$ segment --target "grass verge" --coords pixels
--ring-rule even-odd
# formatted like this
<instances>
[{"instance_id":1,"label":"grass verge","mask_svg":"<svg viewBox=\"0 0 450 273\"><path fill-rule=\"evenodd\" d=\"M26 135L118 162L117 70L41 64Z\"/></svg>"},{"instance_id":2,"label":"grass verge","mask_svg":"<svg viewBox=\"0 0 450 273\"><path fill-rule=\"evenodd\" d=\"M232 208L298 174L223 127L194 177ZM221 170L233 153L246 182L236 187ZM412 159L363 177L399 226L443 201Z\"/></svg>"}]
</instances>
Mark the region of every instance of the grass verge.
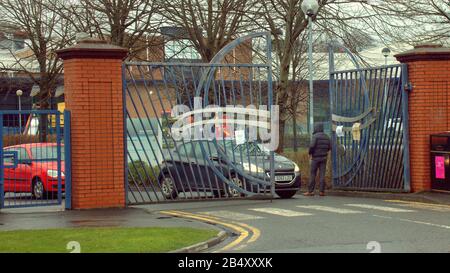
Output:
<instances>
[{"instance_id":1,"label":"grass verge","mask_svg":"<svg viewBox=\"0 0 450 273\"><path fill-rule=\"evenodd\" d=\"M81 253L134 253L165 252L171 251L185 247L208 240L217 235L217 231L213 230L182 228L78 228L76 229L60 229L5 231L0 232L0 252L7 253L68 253L72 251L67 249L67 244L74 241L79 243L81 248Z\"/></svg>"}]
</instances>

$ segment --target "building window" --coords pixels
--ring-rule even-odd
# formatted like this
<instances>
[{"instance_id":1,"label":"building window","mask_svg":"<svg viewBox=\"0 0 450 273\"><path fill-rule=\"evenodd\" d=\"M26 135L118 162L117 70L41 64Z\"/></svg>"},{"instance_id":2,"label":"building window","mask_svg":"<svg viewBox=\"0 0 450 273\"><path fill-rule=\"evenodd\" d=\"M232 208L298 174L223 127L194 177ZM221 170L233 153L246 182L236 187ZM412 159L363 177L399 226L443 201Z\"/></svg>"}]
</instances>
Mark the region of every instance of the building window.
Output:
<instances>
[{"instance_id":1,"label":"building window","mask_svg":"<svg viewBox=\"0 0 450 273\"><path fill-rule=\"evenodd\" d=\"M25 41L21 39L15 39L14 42L14 46L15 50L21 50L25 48Z\"/></svg>"},{"instance_id":2,"label":"building window","mask_svg":"<svg viewBox=\"0 0 450 273\"><path fill-rule=\"evenodd\" d=\"M166 61L179 60L198 60L202 58L195 48L191 40L185 39L173 39L175 40L170 40L166 41L165 46L165 57Z\"/></svg>"}]
</instances>

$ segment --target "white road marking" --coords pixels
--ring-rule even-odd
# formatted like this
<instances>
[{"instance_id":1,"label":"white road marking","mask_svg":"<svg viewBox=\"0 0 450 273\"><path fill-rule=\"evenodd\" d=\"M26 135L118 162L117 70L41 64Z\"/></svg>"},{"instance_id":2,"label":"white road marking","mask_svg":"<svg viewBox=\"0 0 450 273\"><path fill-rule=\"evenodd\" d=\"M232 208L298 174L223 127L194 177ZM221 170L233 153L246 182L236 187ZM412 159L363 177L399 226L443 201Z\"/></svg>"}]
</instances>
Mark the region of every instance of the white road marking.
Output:
<instances>
[{"instance_id":1,"label":"white road marking","mask_svg":"<svg viewBox=\"0 0 450 273\"><path fill-rule=\"evenodd\" d=\"M407 219L397 218L385 216L373 215L375 217L387 219L397 220L405 222L413 223L418 224L430 226L447 229L450 229L450 226L437 224L420 221L413 220Z\"/></svg>"},{"instance_id":2,"label":"white road marking","mask_svg":"<svg viewBox=\"0 0 450 273\"><path fill-rule=\"evenodd\" d=\"M441 212L450 212L450 206L446 205L435 204L418 202L405 201L397 200L386 200L387 202L396 203L404 207L410 207L416 209L420 209L431 210Z\"/></svg>"},{"instance_id":3,"label":"white road marking","mask_svg":"<svg viewBox=\"0 0 450 273\"><path fill-rule=\"evenodd\" d=\"M284 209L272 208L254 208L252 209L248 209L250 210L258 212L266 213L280 216L289 217L306 216L310 216L313 214L289 210Z\"/></svg>"},{"instance_id":4,"label":"white road marking","mask_svg":"<svg viewBox=\"0 0 450 273\"><path fill-rule=\"evenodd\" d=\"M410 210L392 207L380 206L365 204L346 204L346 206L356 207L361 208L377 210L388 212L415 212L414 210Z\"/></svg>"},{"instance_id":5,"label":"white road marking","mask_svg":"<svg viewBox=\"0 0 450 273\"><path fill-rule=\"evenodd\" d=\"M449 208L437 207L424 205L416 204L398 204L403 207L407 207L411 208L416 209L430 210L440 212L450 212L450 210Z\"/></svg>"},{"instance_id":6,"label":"white road marking","mask_svg":"<svg viewBox=\"0 0 450 273\"><path fill-rule=\"evenodd\" d=\"M327 212L330 212L340 214L357 214L362 213L364 212L354 210L339 208L330 207L324 206L319 206L312 205L308 206L296 206L296 207L305 209L309 209Z\"/></svg>"},{"instance_id":7,"label":"white road marking","mask_svg":"<svg viewBox=\"0 0 450 273\"><path fill-rule=\"evenodd\" d=\"M202 214L212 216L229 219L238 221L247 220L252 220L263 219L264 217L259 216L229 211L223 210L219 211L215 211L201 212L198 213Z\"/></svg>"}]
</instances>

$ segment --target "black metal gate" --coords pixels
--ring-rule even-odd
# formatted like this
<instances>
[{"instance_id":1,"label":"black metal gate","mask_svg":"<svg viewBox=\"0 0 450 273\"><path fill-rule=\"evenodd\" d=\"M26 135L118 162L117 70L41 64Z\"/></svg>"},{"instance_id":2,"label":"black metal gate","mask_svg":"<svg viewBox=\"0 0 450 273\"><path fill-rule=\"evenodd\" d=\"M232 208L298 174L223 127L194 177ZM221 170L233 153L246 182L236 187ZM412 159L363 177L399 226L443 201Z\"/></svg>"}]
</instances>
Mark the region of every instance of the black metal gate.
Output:
<instances>
[{"instance_id":1,"label":"black metal gate","mask_svg":"<svg viewBox=\"0 0 450 273\"><path fill-rule=\"evenodd\" d=\"M345 49L357 68L345 71L334 71L334 48L330 49L330 96L333 130L333 146L332 153L333 175L333 187L340 189L375 191L410 191L409 149L408 132L408 94L406 89L408 85L407 66L401 64L370 68L360 68L356 57L349 50Z\"/></svg>"},{"instance_id":2,"label":"black metal gate","mask_svg":"<svg viewBox=\"0 0 450 273\"><path fill-rule=\"evenodd\" d=\"M275 177L274 162L273 135L278 136L277 108L273 106L272 81L271 39L269 33L256 33L239 39L227 46L209 63L124 63L124 89L126 101L127 139L126 151L128 166L127 188L128 204L135 204L182 200L195 200L229 198L239 198L256 195L271 198L275 193ZM261 64L241 63L226 63L223 58L241 44L258 37L267 39L265 61ZM287 164L284 172L277 174L279 186L277 192L281 192L284 185L289 186L296 180L295 166Z\"/></svg>"}]
</instances>

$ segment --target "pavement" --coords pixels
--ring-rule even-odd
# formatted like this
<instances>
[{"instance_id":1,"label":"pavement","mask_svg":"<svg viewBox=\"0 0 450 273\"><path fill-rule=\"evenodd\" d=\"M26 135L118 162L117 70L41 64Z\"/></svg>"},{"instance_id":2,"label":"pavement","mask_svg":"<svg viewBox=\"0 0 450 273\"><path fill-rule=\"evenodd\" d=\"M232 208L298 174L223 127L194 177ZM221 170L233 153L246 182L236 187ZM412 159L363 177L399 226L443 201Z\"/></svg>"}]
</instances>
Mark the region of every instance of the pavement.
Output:
<instances>
[{"instance_id":1,"label":"pavement","mask_svg":"<svg viewBox=\"0 0 450 273\"><path fill-rule=\"evenodd\" d=\"M447 203L450 199L450 195L431 193L424 196L433 198L433 202L422 202L418 199L412 201L398 198L391 193L384 198L380 195L375 198L360 196L339 196L333 191L330 196L324 197L315 196L310 198L299 195L290 200L243 200L182 203L178 202L137 206L132 208L82 211L32 211L17 213L13 211L0 211L0 230L90 227L145 227L143 226L210 228L225 231L229 236L220 244L208 249L201 249L205 252L249 252L253 253L266 252L296 253L301 252L359 252L364 253L373 252L439 252L450 253L450 207Z\"/></svg>"},{"instance_id":2,"label":"pavement","mask_svg":"<svg viewBox=\"0 0 450 273\"><path fill-rule=\"evenodd\" d=\"M0 231L13 230L71 228L94 227L188 227L204 229L220 229L204 223L181 218L175 219L167 217L158 213L153 213L145 210L132 208L124 209L107 209L80 211L75 210L69 211L62 211L57 207L45 207L40 210L36 208L25 210L20 210L16 213L11 209L6 212L0 211Z\"/></svg>"},{"instance_id":3,"label":"pavement","mask_svg":"<svg viewBox=\"0 0 450 273\"><path fill-rule=\"evenodd\" d=\"M389 195L387 199L375 198L340 196L314 197L310 198L297 195L294 199L288 200L277 199L272 202L260 200L221 201L209 202L139 206L139 208L164 214L218 224L235 225L227 228L231 230L241 227L241 236L231 237L221 245L208 250L208 252L255 253L273 252L288 253L331 253L340 252L358 253L381 252L407 253L416 252L437 252L450 253L450 205L396 199Z\"/></svg>"}]
</instances>

